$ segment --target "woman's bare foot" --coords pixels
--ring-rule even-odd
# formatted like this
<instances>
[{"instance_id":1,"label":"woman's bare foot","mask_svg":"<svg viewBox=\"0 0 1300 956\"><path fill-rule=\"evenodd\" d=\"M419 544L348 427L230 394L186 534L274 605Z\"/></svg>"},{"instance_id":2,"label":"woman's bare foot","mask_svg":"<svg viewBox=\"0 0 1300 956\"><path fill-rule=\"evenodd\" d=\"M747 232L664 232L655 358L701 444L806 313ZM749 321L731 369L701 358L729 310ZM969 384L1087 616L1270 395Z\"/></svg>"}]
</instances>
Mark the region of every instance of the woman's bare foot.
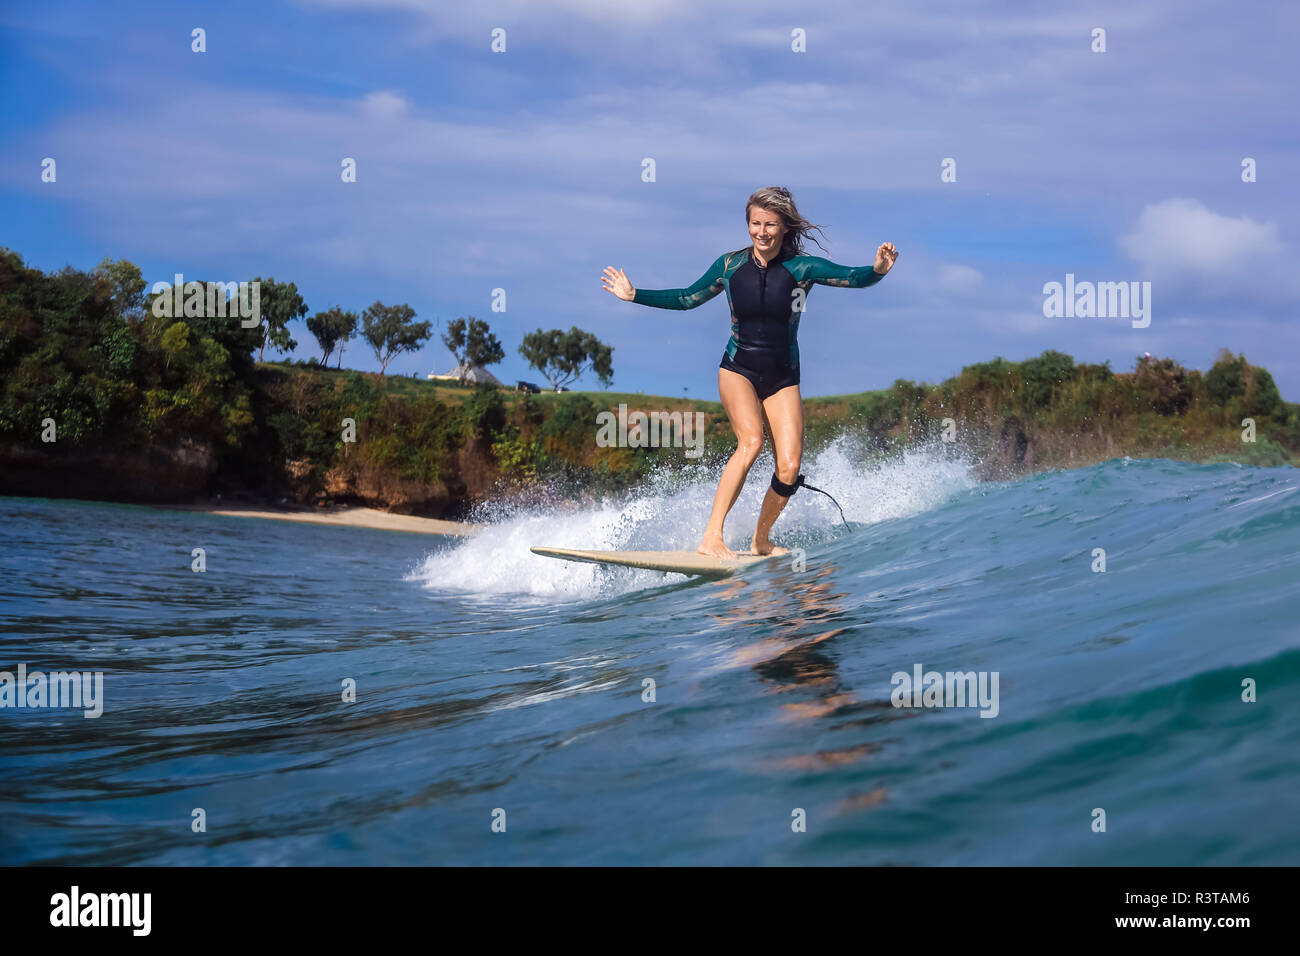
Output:
<instances>
[{"instance_id":1,"label":"woman's bare foot","mask_svg":"<svg viewBox=\"0 0 1300 956\"><path fill-rule=\"evenodd\" d=\"M774 545L770 540L765 540L761 541L755 538L752 545L753 552L758 555L780 555L789 553L788 549L784 547Z\"/></svg>"},{"instance_id":2,"label":"woman's bare foot","mask_svg":"<svg viewBox=\"0 0 1300 956\"><path fill-rule=\"evenodd\" d=\"M699 553L723 559L735 559L737 556L734 551L727 547L720 533L706 533L700 545L697 550Z\"/></svg>"}]
</instances>

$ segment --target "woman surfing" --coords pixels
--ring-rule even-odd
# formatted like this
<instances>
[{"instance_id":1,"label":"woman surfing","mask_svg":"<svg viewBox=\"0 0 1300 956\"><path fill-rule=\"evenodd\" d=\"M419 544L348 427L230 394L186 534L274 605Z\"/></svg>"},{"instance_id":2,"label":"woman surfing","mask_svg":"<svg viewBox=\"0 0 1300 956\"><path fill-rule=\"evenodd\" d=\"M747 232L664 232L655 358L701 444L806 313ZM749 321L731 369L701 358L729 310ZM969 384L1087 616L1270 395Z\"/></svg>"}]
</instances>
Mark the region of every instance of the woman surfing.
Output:
<instances>
[{"instance_id":1,"label":"woman surfing","mask_svg":"<svg viewBox=\"0 0 1300 956\"><path fill-rule=\"evenodd\" d=\"M658 308L682 310L698 307L726 289L731 313L731 334L718 371L720 400L737 436L737 445L720 478L708 524L697 551L714 557L732 559L737 556L724 542L723 524L763 446L764 423L772 437L776 468L762 505L750 550L759 555L786 553L768 539L772 525L804 478L799 473L803 449L803 418L797 338L798 322L813 284L858 288L872 286L890 271L898 255L892 242L879 245L873 266L849 267L803 253L803 241L821 228L800 216L789 190L772 186L755 191L747 200L745 215L753 245L720 256L700 279L685 289L649 290L634 288L621 268L606 267L602 279L604 288L621 299Z\"/></svg>"}]
</instances>

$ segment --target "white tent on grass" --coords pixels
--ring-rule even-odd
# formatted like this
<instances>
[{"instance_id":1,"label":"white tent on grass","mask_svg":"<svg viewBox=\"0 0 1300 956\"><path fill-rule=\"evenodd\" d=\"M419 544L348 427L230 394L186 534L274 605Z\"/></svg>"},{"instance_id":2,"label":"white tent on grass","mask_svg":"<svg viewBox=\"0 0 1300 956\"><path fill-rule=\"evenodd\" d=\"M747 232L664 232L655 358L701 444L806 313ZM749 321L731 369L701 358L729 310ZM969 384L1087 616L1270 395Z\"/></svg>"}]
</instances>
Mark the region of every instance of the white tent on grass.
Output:
<instances>
[{"instance_id":1,"label":"white tent on grass","mask_svg":"<svg viewBox=\"0 0 1300 956\"><path fill-rule=\"evenodd\" d=\"M428 380L443 380L458 381L463 377L466 382L473 384L485 384L500 387L504 387L502 383L489 371L479 366L458 365L450 371L444 374L429 373Z\"/></svg>"}]
</instances>

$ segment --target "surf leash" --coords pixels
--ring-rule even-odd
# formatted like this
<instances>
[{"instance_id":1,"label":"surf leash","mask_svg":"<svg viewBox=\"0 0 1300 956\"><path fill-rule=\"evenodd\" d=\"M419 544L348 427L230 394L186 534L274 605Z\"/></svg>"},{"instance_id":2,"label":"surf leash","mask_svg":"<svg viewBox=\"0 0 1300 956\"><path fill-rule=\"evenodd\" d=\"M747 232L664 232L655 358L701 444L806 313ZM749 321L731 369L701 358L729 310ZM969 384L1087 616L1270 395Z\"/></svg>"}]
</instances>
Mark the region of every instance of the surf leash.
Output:
<instances>
[{"instance_id":1,"label":"surf leash","mask_svg":"<svg viewBox=\"0 0 1300 956\"><path fill-rule=\"evenodd\" d=\"M802 475L798 475L797 484L801 485L811 491L817 492L826 495L835 505L840 512L842 521L851 532L852 529L845 518L843 511L834 497L825 491L809 484L805 481Z\"/></svg>"}]
</instances>

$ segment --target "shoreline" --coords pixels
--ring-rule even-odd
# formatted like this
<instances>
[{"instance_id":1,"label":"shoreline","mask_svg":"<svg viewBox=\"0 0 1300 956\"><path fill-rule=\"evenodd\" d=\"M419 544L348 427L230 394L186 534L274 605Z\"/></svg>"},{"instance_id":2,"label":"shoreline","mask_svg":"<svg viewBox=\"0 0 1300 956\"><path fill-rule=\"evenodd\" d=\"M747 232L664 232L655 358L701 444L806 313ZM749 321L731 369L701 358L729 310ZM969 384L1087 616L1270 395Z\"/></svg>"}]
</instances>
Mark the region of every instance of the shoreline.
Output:
<instances>
[{"instance_id":1,"label":"shoreline","mask_svg":"<svg viewBox=\"0 0 1300 956\"><path fill-rule=\"evenodd\" d=\"M158 505L154 507L218 515L346 527L425 534L447 537L469 537L481 531L483 526L469 523L397 514L366 507L347 507L317 512L313 511L279 510L262 507L241 507L202 505Z\"/></svg>"}]
</instances>

